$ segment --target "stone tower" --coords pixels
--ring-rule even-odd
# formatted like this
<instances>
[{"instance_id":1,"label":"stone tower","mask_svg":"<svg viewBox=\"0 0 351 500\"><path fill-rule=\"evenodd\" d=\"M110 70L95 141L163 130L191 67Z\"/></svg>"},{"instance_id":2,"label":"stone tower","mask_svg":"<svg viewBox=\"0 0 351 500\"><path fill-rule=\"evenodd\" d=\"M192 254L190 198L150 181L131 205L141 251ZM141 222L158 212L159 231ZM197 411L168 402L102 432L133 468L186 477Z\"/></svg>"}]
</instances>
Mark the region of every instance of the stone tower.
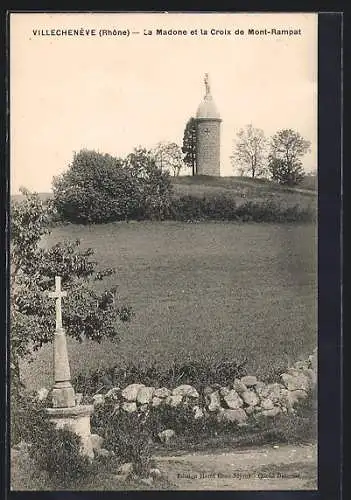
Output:
<instances>
[{"instance_id":1,"label":"stone tower","mask_svg":"<svg viewBox=\"0 0 351 500\"><path fill-rule=\"evenodd\" d=\"M197 164L196 171L197 175L203 175L220 176L220 131L221 119L212 97L207 72L204 79L206 92L203 100L198 107L196 115L197 127L197 140L196 144L197 158Z\"/></svg>"}]
</instances>

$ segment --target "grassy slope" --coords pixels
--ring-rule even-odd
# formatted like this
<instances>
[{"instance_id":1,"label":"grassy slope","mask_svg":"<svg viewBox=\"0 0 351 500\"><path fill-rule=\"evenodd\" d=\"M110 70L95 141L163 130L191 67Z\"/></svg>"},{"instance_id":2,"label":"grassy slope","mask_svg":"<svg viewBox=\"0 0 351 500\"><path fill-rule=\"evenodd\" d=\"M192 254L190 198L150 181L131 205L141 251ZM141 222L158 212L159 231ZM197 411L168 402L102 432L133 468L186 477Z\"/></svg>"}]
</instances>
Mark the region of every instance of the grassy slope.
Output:
<instances>
[{"instance_id":1,"label":"grassy slope","mask_svg":"<svg viewBox=\"0 0 351 500\"><path fill-rule=\"evenodd\" d=\"M306 181L303 186L296 188L290 188L279 185L265 179L253 179L246 177L233 177L187 176L182 176L172 179L175 196L185 195L204 196L223 196L234 198L238 204L248 201L253 201L257 202L272 199L279 203L290 206L297 205L304 207L316 204L316 191L312 189L313 183Z\"/></svg>"},{"instance_id":2,"label":"grassy slope","mask_svg":"<svg viewBox=\"0 0 351 500\"><path fill-rule=\"evenodd\" d=\"M218 196L222 195L235 198L239 203L250 200L255 201L263 200L273 198L278 201L292 205L299 204L304 206L316 202L316 176L309 176L305 178L301 186L297 188L289 188L278 185L265 179L253 179L246 177L222 177L200 176L181 176L172 179L175 196L186 195L190 194L195 196L212 195ZM38 193L42 200L52 197L52 193ZM10 197L14 200L21 200L23 197L20 193Z\"/></svg>"},{"instance_id":3,"label":"grassy slope","mask_svg":"<svg viewBox=\"0 0 351 500\"><path fill-rule=\"evenodd\" d=\"M130 325L121 327L121 344L106 343L99 345L70 343L70 359L73 373L92 367L118 364L124 359L145 363L155 360L167 364L175 357L184 361L204 354L234 358L248 357L249 369L265 373L286 360L311 351L315 344L315 231L312 225L235 224L221 223L188 224L171 222L157 223L120 223L95 226L67 226L54 229L50 241L81 238L82 246L95 248L97 260L102 267L115 267L118 274L105 284L118 284L121 297L135 308L136 316ZM51 346L47 346L39 354L36 362L26 368L29 383L39 386L51 379Z\"/></svg>"},{"instance_id":4,"label":"grassy slope","mask_svg":"<svg viewBox=\"0 0 351 500\"><path fill-rule=\"evenodd\" d=\"M193 357L205 353L238 357L249 356L249 369L264 373L276 365L311 349L315 342L315 231L314 226L250 224L243 225L210 223L195 225L171 222L159 223L119 223L88 227L70 225L53 230L51 241L80 238L83 246L94 247L100 267L117 267L117 273L113 283L119 283L121 296L136 310L136 317L130 325L121 329L121 344L85 345L71 345L70 355L73 372L92 366L115 364L123 359L146 362L157 359L166 364L173 358ZM293 205L316 204L316 192L285 189L268 181L234 177L218 178L200 177L179 177L172 180L176 194L193 194L199 196L207 194L234 196L239 202L272 198ZM33 365L27 366L25 372L31 384L41 386L51 378L51 347L44 348Z\"/></svg>"}]
</instances>

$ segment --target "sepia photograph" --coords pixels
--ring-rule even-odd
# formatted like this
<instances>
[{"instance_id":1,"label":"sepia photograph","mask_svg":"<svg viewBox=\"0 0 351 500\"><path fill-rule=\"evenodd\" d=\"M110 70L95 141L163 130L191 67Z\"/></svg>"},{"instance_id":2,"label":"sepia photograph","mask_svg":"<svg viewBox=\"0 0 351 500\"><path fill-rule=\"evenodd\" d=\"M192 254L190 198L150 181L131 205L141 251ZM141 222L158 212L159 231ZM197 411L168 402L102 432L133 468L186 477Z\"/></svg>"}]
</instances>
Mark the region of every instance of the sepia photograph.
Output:
<instances>
[{"instance_id":1,"label":"sepia photograph","mask_svg":"<svg viewBox=\"0 0 351 500\"><path fill-rule=\"evenodd\" d=\"M10 386L10 490L19 491L318 490L318 323L317 319L318 159L318 13L86 13L14 12L9 15L10 197L10 327L9 342Z\"/></svg>"}]
</instances>

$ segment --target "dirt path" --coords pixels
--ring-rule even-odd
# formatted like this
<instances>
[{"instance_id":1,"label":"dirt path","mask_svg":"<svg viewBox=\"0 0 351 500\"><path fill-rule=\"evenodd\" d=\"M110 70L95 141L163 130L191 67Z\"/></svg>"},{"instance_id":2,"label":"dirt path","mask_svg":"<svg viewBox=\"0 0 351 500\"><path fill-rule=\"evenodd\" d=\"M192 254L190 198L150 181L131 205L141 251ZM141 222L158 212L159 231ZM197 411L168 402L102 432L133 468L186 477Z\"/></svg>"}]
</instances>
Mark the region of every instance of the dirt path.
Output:
<instances>
[{"instance_id":1,"label":"dirt path","mask_svg":"<svg viewBox=\"0 0 351 500\"><path fill-rule=\"evenodd\" d=\"M178 456L162 456L154 457L158 467L178 489L185 490L262 490L317 489L317 447L313 445L305 445L303 446L283 446L278 448L268 447L224 453L203 454L197 453Z\"/></svg>"}]
</instances>

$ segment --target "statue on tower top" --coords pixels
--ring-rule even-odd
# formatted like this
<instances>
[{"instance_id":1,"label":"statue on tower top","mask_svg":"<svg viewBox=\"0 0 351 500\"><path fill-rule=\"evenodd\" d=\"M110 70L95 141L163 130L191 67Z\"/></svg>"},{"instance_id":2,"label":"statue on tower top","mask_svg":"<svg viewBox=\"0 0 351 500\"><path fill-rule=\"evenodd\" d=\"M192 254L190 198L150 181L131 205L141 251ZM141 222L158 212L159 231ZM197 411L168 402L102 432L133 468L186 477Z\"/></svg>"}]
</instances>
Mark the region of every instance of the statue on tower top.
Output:
<instances>
[{"instance_id":1,"label":"statue on tower top","mask_svg":"<svg viewBox=\"0 0 351 500\"><path fill-rule=\"evenodd\" d=\"M210 95L210 91L209 74L207 73L205 73L204 81L205 85L206 92L206 96L209 96Z\"/></svg>"}]
</instances>

